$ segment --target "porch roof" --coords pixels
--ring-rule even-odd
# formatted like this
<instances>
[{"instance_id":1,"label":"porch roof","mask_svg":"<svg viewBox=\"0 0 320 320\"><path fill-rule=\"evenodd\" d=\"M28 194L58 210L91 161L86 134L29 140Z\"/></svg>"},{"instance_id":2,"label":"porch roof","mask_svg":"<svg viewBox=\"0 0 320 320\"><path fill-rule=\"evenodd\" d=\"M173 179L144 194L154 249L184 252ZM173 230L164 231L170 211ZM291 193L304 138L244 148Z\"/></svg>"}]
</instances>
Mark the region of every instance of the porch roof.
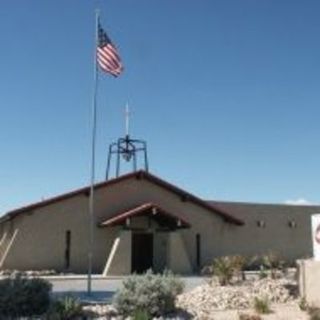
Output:
<instances>
[{"instance_id":1,"label":"porch roof","mask_svg":"<svg viewBox=\"0 0 320 320\"><path fill-rule=\"evenodd\" d=\"M127 219L139 216L149 216L158 222L162 226L168 226L178 228L189 228L192 226L187 221L176 215L165 210L159 206L153 203L145 203L135 207L124 212L118 214L104 221L99 224L100 227L108 227L112 226L125 224Z\"/></svg>"}]
</instances>

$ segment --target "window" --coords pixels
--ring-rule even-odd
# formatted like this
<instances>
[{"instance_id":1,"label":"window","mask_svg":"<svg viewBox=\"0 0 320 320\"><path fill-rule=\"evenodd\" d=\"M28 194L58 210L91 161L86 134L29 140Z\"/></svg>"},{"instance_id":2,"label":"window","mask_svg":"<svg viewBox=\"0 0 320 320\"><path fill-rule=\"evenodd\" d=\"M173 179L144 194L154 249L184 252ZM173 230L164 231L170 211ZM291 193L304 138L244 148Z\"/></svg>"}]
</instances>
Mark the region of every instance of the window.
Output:
<instances>
[{"instance_id":1,"label":"window","mask_svg":"<svg viewBox=\"0 0 320 320\"><path fill-rule=\"evenodd\" d=\"M70 267L70 260L71 238L71 232L69 229L65 234L65 268L67 271Z\"/></svg>"},{"instance_id":2,"label":"window","mask_svg":"<svg viewBox=\"0 0 320 320\"><path fill-rule=\"evenodd\" d=\"M201 266L201 240L199 232L197 235L196 233L196 263L198 270Z\"/></svg>"}]
</instances>

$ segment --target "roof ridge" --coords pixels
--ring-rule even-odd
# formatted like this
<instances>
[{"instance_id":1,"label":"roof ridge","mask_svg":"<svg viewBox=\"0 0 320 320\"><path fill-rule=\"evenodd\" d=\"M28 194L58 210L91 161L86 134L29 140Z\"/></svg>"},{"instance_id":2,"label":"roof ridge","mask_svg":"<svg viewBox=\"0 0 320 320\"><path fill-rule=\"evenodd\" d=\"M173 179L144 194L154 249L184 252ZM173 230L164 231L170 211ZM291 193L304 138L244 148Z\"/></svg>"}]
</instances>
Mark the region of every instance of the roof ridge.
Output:
<instances>
[{"instance_id":1,"label":"roof ridge","mask_svg":"<svg viewBox=\"0 0 320 320\"><path fill-rule=\"evenodd\" d=\"M244 205L252 205L271 206L277 206L296 207L320 207L320 203L318 204L300 204L280 203L275 203L261 202L257 202L239 201L219 200L205 200L206 202L215 204L219 205L220 204L235 204Z\"/></svg>"}]
</instances>

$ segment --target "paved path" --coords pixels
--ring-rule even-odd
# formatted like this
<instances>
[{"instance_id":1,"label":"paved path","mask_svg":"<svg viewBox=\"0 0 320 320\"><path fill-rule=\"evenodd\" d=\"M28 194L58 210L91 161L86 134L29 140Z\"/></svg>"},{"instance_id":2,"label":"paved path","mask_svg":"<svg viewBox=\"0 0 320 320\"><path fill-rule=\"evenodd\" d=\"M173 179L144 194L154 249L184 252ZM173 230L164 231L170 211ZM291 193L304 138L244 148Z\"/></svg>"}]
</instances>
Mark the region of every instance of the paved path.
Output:
<instances>
[{"instance_id":1,"label":"paved path","mask_svg":"<svg viewBox=\"0 0 320 320\"><path fill-rule=\"evenodd\" d=\"M88 298L87 291L87 281L85 276L79 276L75 277L44 277L52 283L53 287L53 292L54 296L58 297L62 297L66 295L71 295L76 297L85 302L90 303L102 303L107 301L111 301L112 297L116 291L120 288L124 277L118 278L108 278L94 277L92 281L92 295ZM199 277L182 277L182 279L185 283L185 290L190 290L195 287L206 282L205 278Z\"/></svg>"}]
</instances>

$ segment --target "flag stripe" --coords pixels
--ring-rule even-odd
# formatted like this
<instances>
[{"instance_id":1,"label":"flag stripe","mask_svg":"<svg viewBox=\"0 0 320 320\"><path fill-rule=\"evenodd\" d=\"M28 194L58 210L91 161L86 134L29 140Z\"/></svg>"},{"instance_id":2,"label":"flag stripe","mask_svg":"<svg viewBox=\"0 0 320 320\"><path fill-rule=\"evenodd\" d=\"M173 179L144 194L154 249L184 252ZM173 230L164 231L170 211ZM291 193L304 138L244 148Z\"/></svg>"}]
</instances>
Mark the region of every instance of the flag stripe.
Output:
<instances>
[{"instance_id":1,"label":"flag stripe","mask_svg":"<svg viewBox=\"0 0 320 320\"><path fill-rule=\"evenodd\" d=\"M97 59L101 68L103 69L105 68L111 71L113 70L113 71L117 73L121 71L121 66L119 66L115 67L110 61L105 59L101 56L98 56Z\"/></svg>"},{"instance_id":2,"label":"flag stripe","mask_svg":"<svg viewBox=\"0 0 320 320\"><path fill-rule=\"evenodd\" d=\"M102 70L104 70L106 72L110 73L114 75L119 75L121 73L121 69L117 70L119 69L114 69L113 67L109 67L111 66L106 64L102 61L98 60L100 66Z\"/></svg>"},{"instance_id":3,"label":"flag stripe","mask_svg":"<svg viewBox=\"0 0 320 320\"><path fill-rule=\"evenodd\" d=\"M118 60L115 59L110 55L108 50L104 49L98 48L98 57L104 60L109 62L116 68L120 66Z\"/></svg>"},{"instance_id":4,"label":"flag stripe","mask_svg":"<svg viewBox=\"0 0 320 320\"><path fill-rule=\"evenodd\" d=\"M120 69L118 68L113 67L113 66L109 64L111 63L106 62L106 61L99 58L97 59L99 64L102 69L106 69L107 72L118 73Z\"/></svg>"}]
</instances>

